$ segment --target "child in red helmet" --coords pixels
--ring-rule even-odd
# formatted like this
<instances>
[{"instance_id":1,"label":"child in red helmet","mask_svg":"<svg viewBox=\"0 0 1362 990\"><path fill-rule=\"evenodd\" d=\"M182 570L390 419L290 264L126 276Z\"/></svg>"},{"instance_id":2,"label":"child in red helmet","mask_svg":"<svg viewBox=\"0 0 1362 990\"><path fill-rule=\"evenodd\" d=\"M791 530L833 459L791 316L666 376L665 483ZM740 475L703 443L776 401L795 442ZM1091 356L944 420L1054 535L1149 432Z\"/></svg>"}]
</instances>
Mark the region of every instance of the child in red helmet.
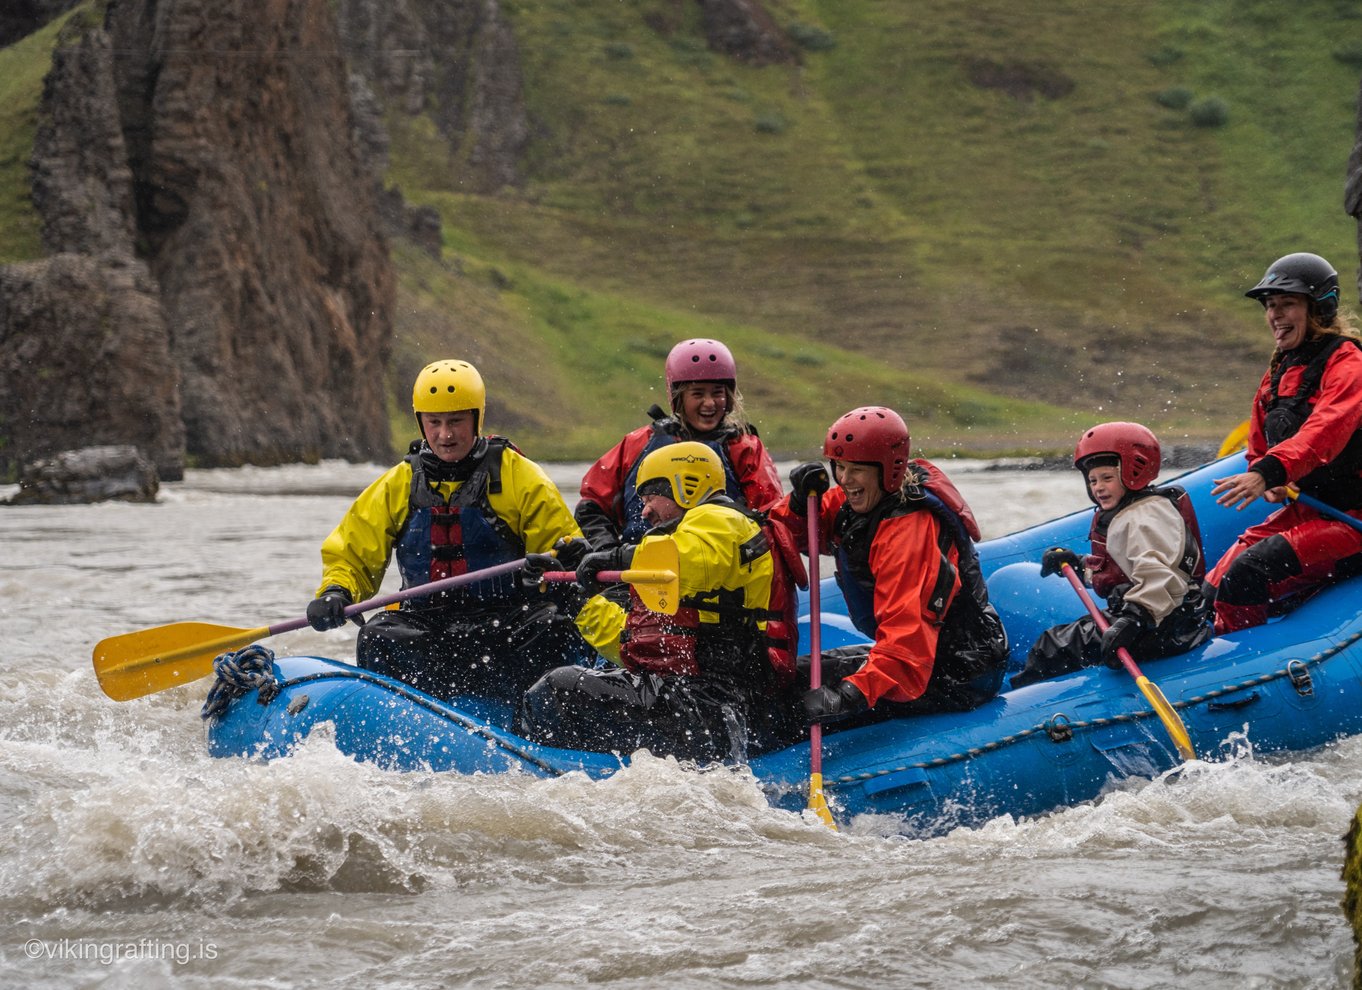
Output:
<instances>
[{"instance_id":1,"label":"child in red helmet","mask_svg":"<svg viewBox=\"0 0 1362 990\"><path fill-rule=\"evenodd\" d=\"M1137 662L1184 653L1211 637L1210 610L1199 588L1205 572L1199 530L1191 500L1182 488L1152 486L1161 465L1161 449L1153 433L1138 423L1116 422L1100 424L1084 433L1075 450L1074 465L1083 475L1088 494L1096 506L1090 530L1091 554L1082 560L1071 550L1057 547L1047 550L1042 557L1042 576L1058 574L1067 562L1107 603L1108 628L1104 634L1089 615L1044 631L1031 649L1024 668L1010 679L1015 688L1098 664L1119 667L1118 649L1127 647Z\"/></svg>"}]
</instances>

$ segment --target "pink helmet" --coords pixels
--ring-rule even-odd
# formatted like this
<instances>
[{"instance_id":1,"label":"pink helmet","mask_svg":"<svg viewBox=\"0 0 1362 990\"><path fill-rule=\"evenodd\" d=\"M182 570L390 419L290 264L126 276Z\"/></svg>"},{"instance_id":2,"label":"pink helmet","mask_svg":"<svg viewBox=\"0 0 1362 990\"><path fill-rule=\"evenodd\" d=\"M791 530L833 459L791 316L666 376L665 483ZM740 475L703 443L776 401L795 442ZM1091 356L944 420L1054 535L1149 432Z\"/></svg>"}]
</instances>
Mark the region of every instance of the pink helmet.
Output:
<instances>
[{"instance_id":1,"label":"pink helmet","mask_svg":"<svg viewBox=\"0 0 1362 990\"><path fill-rule=\"evenodd\" d=\"M1093 427L1083 434L1076 447L1074 455L1074 466L1086 475L1087 469L1084 464L1089 458L1100 455L1113 455L1118 458L1122 485L1128 490L1140 490L1155 480L1161 467L1161 448L1154 434L1141 424L1128 422L1109 422Z\"/></svg>"},{"instance_id":2,"label":"pink helmet","mask_svg":"<svg viewBox=\"0 0 1362 990\"><path fill-rule=\"evenodd\" d=\"M910 441L908 429L903 419L890 408L878 406L856 408L837 419L827 431L823 453L831 459L878 464L881 469L882 485L887 492L894 492L901 488L907 470Z\"/></svg>"},{"instance_id":3,"label":"pink helmet","mask_svg":"<svg viewBox=\"0 0 1362 990\"><path fill-rule=\"evenodd\" d=\"M710 339L690 339L676 344L671 350L666 360L665 369L666 384L669 392L681 383L697 381L720 382L736 389L736 366L732 354L723 343Z\"/></svg>"}]
</instances>

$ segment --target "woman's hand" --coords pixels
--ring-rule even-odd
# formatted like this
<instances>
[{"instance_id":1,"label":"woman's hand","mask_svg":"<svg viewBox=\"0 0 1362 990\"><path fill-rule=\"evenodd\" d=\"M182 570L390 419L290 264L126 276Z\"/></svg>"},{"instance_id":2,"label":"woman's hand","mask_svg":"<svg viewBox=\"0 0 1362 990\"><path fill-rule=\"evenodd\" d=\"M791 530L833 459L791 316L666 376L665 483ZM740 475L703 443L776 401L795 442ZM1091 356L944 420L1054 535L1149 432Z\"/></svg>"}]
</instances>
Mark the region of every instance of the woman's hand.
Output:
<instances>
[{"instance_id":1,"label":"woman's hand","mask_svg":"<svg viewBox=\"0 0 1362 990\"><path fill-rule=\"evenodd\" d=\"M1241 510L1258 498L1263 496L1268 489L1263 475L1250 471L1220 479L1213 479L1214 485L1211 492L1216 498L1217 505L1226 506L1233 505L1236 510ZM1281 499L1268 499L1275 502Z\"/></svg>"}]
</instances>

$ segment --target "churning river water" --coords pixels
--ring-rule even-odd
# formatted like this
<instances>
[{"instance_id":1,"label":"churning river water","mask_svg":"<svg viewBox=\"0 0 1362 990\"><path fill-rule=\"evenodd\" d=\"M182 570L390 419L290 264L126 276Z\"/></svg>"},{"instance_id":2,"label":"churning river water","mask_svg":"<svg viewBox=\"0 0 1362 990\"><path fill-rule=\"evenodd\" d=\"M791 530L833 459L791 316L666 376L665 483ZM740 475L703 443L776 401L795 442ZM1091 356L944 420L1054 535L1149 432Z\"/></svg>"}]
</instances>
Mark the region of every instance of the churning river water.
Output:
<instances>
[{"instance_id":1,"label":"churning river water","mask_svg":"<svg viewBox=\"0 0 1362 990\"><path fill-rule=\"evenodd\" d=\"M208 757L199 710L209 681L120 704L103 696L91 671L91 647L103 637L187 619L255 628L301 615L318 579L320 542L379 466L328 465L190 472L151 505L0 508L0 987L685 987L1346 987L1350 982L1352 938L1340 908L1342 837L1362 796L1362 738L1301 755L1192 764L1173 780L1125 783L1095 803L924 840L901 835L897 820L860 818L838 833L769 805L745 771L693 772L646 755L607 781L389 772L353 762L315 735L295 756L268 764ZM947 466L991 537L1085 505L1073 474L984 470L970 463ZM275 651L354 659L354 626L320 635L307 629L272 638ZM573 499L581 466L561 465L554 478Z\"/></svg>"}]
</instances>

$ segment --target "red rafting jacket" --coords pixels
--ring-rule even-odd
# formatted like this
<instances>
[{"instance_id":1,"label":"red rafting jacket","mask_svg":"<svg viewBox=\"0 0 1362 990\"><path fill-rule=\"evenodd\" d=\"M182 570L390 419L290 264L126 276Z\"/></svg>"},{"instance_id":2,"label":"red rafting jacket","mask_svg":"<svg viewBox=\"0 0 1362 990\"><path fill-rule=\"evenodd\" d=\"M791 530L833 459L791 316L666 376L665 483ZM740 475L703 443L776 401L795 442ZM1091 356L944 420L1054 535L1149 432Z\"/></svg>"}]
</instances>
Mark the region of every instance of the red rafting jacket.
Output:
<instances>
[{"instance_id":1,"label":"red rafting jacket","mask_svg":"<svg viewBox=\"0 0 1362 990\"><path fill-rule=\"evenodd\" d=\"M939 612L931 603L938 596L942 557L939 520L929 510L885 517L877 527L870 547L869 564L874 577L874 616L877 625L872 648L861 670L847 678L863 693L871 707L883 699L893 702L909 702L923 695L933 671L939 635L945 615L959 590L958 552L952 542L946 557L956 572ZM834 553L834 524L846 498L841 486L834 486L822 496L819 519L822 553ZM786 500L770 513L788 525L797 534L802 549L807 550L807 536Z\"/></svg>"},{"instance_id":2,"label":"red rafting jacket","mask_svg":"<svg viewBox=\"0 0 1362 990\"><path fill-rule=\"evenodd\" d=\"M1248 463L1252 467L1258 466L1270 485L1298 482L1313 471L1337 458L1362 426L1362 348L1346 344L1336 348L1328 359L1308 416L1295 434L1271 447L1264 429L1268 407L1273 400L1272 371L1265 372L1253 402L1247 446ZM1276 392L1283 396L1294 396L1306 372L1308 365L1296 365L1283 372Z\"/></svg>"},{"instance_id":3,"label":"red rafting jacket","mask_svg":"<svg viewBox=\"0 0 1362 990\"><path fill-rule=\"evenodd\" d=\"M653 426L645 425L632 431L594 463L583 477L580 488L581 498L596 503L621 529L625 524L622 505L626 481L653 435ZM735 436L728 444L727 453L748 509L764 510L781 498L783 490L778 474L758 435L744 432Z\"/></svg>"}]
</instances>

